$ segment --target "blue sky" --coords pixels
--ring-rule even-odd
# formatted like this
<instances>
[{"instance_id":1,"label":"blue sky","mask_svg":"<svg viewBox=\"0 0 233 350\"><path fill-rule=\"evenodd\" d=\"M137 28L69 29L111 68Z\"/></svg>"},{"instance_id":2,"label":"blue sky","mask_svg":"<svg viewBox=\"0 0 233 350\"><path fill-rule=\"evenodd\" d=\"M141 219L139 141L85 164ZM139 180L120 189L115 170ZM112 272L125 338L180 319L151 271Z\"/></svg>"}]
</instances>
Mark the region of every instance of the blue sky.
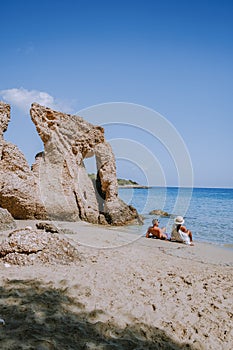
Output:
<instances>
[{"instance_id":1,"label":"blue sky","mask_svg":"<svg viewBox=\"0 0 233 350\"><path fill-rule=\"evenodd\" d=\"M232 101L233 81L233 2L224 0L218 1L182 1L176 0L120 1L69 0L63 1L27 0L15 1L10 0L1 2L1 17L0 28L1 44L0 67L0 99L12 104L12 119L4 138L17 144L31 164L36 153L40 151L42 146L29 116L29 104L34 100L65 111L75 113L94 105L112 102L122 102L144 106L158 112L176 129L183 139L191 157L194 175L194 185L204 187L233 187L233 164L232 160L233 138L233 105ZM147 145L147 137L133 130L128 134L121 129L109 130L109 125L105 133L108 138L121 138L135 140L158 160L168 186L177 185L177 176L173 160L154 139ZM130 162L118 159L117 164L118 176L130 178L140 182L145 180L143 165L130 167ZM109 122L117 122L117 116L109 115ZM89 120L95 124L95 117L93 113ZM153 117L151 123L156 130ZM155 174L154 186L158 182ZM136 118L143 119L143 115Z\"/></svg>"}]
</instances>

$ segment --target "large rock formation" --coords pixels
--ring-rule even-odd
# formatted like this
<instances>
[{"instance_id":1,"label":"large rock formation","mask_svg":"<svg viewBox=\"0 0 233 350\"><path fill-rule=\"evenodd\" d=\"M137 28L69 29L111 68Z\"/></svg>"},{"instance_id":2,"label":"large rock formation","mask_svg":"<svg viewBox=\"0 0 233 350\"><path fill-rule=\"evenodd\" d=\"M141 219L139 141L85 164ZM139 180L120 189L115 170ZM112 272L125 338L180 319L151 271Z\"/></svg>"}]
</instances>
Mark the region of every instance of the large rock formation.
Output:
<instances>
[{"instance_id":1,"label":"large rock formation","mask_svg":"<svg viewBox=\"0 0 233 350\"><path fill-rule=\"evenodd\" d=\"M0 208L0 231L8 230L12 229L16 227L16 223L13 218L11 214L9 213L7 209Z\"/></svg>"},{"instance_id":2,"label":"large rock formation","mask_svg":"<svg viewBox=\"0 0 233 350\"><path fill-rule=\"evenodd\" d=\"M32 120L44 144L44 151L36 156L36 160L31 169L21 152L13 145L3 140L3 133L7 128L10 117L10 105L0 103L0 173L1 184L0 193L0 206L7 208L15 218L25 219L34 218L64 220L83 220L94 223L107 223L117 225L123 225L139 218L136 210L119 199L116 172L115 159L110 145L105 141L103 127L94 126L78 116L60 113L34 103L30 111ZM87 174L84 164L84 158L96 156L97 172L97 180L94 184Z\"/></svg>"},{"instance_id":3,"label":"large rock formation","mask_svg":"<svg viewBox=\"0 0 233 350\"><path fill-rule=\"evenodd\" d=\"M32 219L37 218L44 219L49 218L39 195L39 189L37 179L31 170L23 154L16 146L9 142L6 142L3 138L3 134L7 129L8 124L10 120L10 106L0 102L0 206L7 209L15 219Z\"/></svg>"}]
</instances>

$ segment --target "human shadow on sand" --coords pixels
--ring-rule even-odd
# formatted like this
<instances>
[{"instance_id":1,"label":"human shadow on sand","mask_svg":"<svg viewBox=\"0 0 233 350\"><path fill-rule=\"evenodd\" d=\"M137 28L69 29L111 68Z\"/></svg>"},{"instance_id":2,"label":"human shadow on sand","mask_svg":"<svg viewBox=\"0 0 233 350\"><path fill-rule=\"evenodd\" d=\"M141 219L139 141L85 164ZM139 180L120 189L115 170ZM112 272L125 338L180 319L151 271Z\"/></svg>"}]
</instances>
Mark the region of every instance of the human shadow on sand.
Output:
<instances>
[{"instance_id":1,"label":"human shadow on sand","mask_svg":"<svg viewBox=\"0 0 233 350\"><path fill-rule=\"evenodd\" d=\"M183 349L195 349L194 345L186 344L178 344L166 334L163 330L143 324L130 325L123 329L120 328L109 321L103 322L98 319L98 313L101 314L102 310L98 310L91 312L86 312L84 305L69 297L66 289L52 287L50 284L45 285L35 280L6 280L3 287L0 288L0 317L5 320L5 325L0 326L0 349L9 350L20 350L25 349L48 350L52 349L61 350L80 350L85 349L106 350L117 349L121 350L140 349L156 349L172 349L176 350Z\"/></svg>"}]
</instances>

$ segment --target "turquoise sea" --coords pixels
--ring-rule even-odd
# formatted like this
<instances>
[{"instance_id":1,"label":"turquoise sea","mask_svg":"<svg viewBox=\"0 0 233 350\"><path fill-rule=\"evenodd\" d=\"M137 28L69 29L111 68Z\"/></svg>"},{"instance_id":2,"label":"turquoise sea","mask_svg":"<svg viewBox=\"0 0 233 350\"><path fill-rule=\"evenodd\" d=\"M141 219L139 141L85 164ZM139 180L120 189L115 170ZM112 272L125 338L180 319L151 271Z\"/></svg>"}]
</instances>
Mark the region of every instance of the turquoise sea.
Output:
<instances>
[{"instance_id":1,"label":"turquoise sea","mask_svg":"<svg viewBox=\"0 0 233 350\"><path fill-rule=\"evenodd\" d=\"M152 187L147 189L143 188L119 188L119 196L128 204L133 205L144 218L144 224L141 226L131 226L127 227L127 231L134 232L138 234L144 234L147 228L151 223L152 219L156 217L155 215L149 215L150 211L157 209L161 209L173 215L181 215L185 217L185 224L193 233L194 241L205 242L225 246L233 249L233 189L213 188L180 188L170 187L164 188L156 187ZM173 221L173 218L168 218L160 217L160 227L167 226L167 232L170 232Z\"/></svg>"}]
</instances>

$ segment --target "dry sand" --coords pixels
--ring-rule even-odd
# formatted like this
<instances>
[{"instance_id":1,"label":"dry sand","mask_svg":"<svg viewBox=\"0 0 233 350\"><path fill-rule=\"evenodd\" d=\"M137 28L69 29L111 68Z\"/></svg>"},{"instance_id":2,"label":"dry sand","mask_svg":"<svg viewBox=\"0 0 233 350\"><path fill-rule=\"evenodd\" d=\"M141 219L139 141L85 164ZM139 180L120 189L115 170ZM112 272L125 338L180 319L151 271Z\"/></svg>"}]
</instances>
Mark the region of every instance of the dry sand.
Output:
<instances>
[{"instance_id":1,"label":"dry sand","mask_svg":"<svg viewBox=\"0 0 233 350\"><path fill-rule=\"evenodd\" d=\"M28 266L17 266L6 264L0 261L1 288L0 299L0 333L0 349L60 349L182 349L231 350L233 345L233 298L232 294L233 280L233 251L205 244L196 243L194 247L142 237L126 233L124 228L108 228L82 223L55 223L58 227L64 229L62 234L76 247L83 257L81 261L69 265L39 264ZM19 221L17 227L35 226L35 221ZM8 232L0 232L1 241L7 236Z\"/></svg>"}]
</instances>

